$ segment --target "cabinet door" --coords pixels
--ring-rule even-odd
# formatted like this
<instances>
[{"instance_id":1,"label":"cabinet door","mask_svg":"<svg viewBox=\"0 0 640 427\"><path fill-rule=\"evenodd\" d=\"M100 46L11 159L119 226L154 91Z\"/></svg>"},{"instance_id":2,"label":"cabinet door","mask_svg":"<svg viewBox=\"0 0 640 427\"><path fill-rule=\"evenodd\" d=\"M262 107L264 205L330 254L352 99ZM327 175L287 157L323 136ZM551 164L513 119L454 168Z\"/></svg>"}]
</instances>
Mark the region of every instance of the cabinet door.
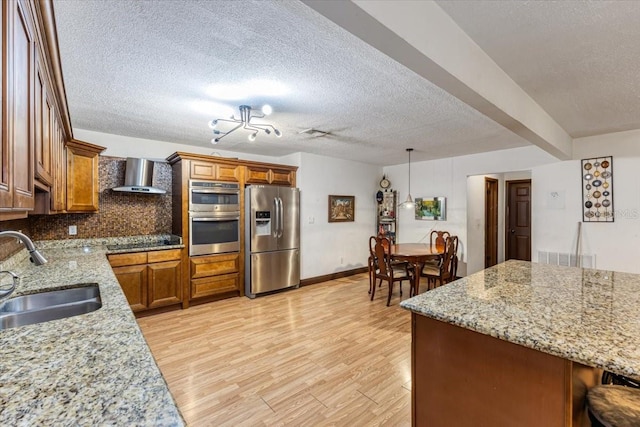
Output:
<instances>
[{"instance_id":1,"label":"cabinet door","mask_svg":"<svg viewBox=\"0 0 640 427\"><path fill-rule=\"evenodd\" d=\"M112 268L124 293L131 308L135 312L147 309L148 294L147 293L147 266L146 265L136 265Z\"/></svg>"},{"instance_id":2,"label":"cabinet door","mask_svg":"<svg viewBox=\"0 0 640 427\"><path fill-rule=\"evenodd\" d=\"M149 278L149 302L148 307L153 308L182 302L181 265L181 261L169 261L165 262L148 264Z\"/></svg>"},{"instance_id":3,"label":"cabinet door","mask_svg":"<svg viewBox=\"0 0 640 427\"><path fill-rule=\"evenodd\" d=\"M238 168L237 166L222 164L217 164L216 167L216 179L221 181L225 181L238 182L237 170Z\"/></svg>"},{"instance_id":4,"label":"cabinet door","mask_svg":"<svg viewBox=\"0 0 640 427\"><path fill-rule=\"evenodd\" d=\"M194 161L191 161L190 170L190 177L193 179L201 179L212 180L216 179L216 166L214 163Z\"/></svg>"},{"instance_id":5,"label":"cabinet door","mask_svg":"<svg viewBox=\"0 0 640 427\"><path fill-rule=\"evenodd\" d=\"M51 102L49 98L47 81L45 77L45 71L43 67L43 63L38 55L36 55L35 86L35 176L38 181L47 186L52 186L51 151L52 142L51 133L51 121L52 111Z\"/></svg>"},{"instance_id":6,"label":"cabinet door","mask_svg":"<svg viewBox=\"0 0 640 427\"><path fill-rule=\"evenodd\" d=\"M8 97L11 91L9 85L8 77L5 71L5 65L0 66L0 89L2 93L2 101L0 115L1 134L0 153L0 208L11 208L13 205L13 194L11 184L10 147L8 133L8 123L6 119L6 114L8 110ZM1 46L3 58L8 58L8 36L10 27L8 24L10 7L9 9L10 2L4 0L0 6L1 10L0 31L2 42Z\"/></svg>"},{"instance_id":7,"label":"cabinet door","mask_svg":"<svg viewBox=\"0 0 640 427\"><path fill-rule=\"evenodd\" d=\"M52 135L53 139L54 161L53 192L51 199L51 210L55 212L63 212L66 208L66 172L67 168L66 157L66 151L63 131L58 118L54 113L51 121Z\"/></svg>"},{"instance_id":8,"label":"cabinet door","mask_svg":"<svg viewBox=\"0 0 640 427\"><path fill-rule=\"evenodd\" d=\"M8 95L9 103L9 125L12 130L9 134L9 139L13 150L12 155L11 168L13 175L13 209L33 210L34 206L34 150L33 146L34 118L34 57L35 45L27 6L20 1L9 2L13 10L11 22L11 31L12 39L10 43L13 54L9 56L8 79L11 83L11 90Z\"/></svg>"},{"instance_id":9,"label":"cabinet door","mask_svg":"<svg viewBox=\"0 0 640 427\"><path fill-rule=\"evenodd\" d=\"M252 166L247 168L246 183L255 184L269 184L270 173L270 169L267 167L262 167Z\"/></svg>"},{"instance_id":10,"label":"cabinet door","mask_svg":"<svg viewBox=\"0 0 640 427\"><path fill-rule=\"evenodd\" d=\"M98 211L99 199L99 187L98 170L99 154L104 148L74 140L67 143L66 149L67 163L67 212L93 212Z\"/></svg>"},{"instance_id":11,"label":"cabinet door","mask_svg":"<svg viewBox=\"0 0 640 427\"><path fill-rule=\"evenodd\" d=\"M279 169L271 169L271 184L291 186L295 186L295 172L289 170Z\"/></svg>"}]
</instances>

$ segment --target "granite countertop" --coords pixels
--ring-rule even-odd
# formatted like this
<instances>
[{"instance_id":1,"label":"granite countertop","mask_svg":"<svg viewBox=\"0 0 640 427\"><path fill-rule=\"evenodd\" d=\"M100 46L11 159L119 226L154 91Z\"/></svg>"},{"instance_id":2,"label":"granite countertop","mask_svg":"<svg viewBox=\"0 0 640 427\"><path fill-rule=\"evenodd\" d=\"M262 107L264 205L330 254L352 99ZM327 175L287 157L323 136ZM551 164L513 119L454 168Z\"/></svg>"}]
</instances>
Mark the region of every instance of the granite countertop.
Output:
<instances>
[{"instance_id":1,"label":"granite countertop","mask_svg":"<svg viewBox=\"0 0 640 427\"><path fill-rule=\"evenodd\" d=\"M400 305L415 313L590 366L601 368L627 376L640 377L640 275L635 274L549 265L511 260L404 301Z\"/></svg>"},{"instance_id":2,"label":"granite countertop","mask_svg":"<svg viewBox=\"0 0 640 427\"><path fill-rule=\"evenodd\" d=\"M98 282L103 306L94 312L54 321L8 329L0 331L0 425L132 425L177 426L185 424L150 351L106 258L107 251L102 241L74 241L82 247L73 247L73 241L35 243L49 262L41 267L29 263L26 249L1 265L2 269L10 268L21 277L21 282L13 296L51 289L67 288L80 283Z\"/></svg>"}]
</instances>

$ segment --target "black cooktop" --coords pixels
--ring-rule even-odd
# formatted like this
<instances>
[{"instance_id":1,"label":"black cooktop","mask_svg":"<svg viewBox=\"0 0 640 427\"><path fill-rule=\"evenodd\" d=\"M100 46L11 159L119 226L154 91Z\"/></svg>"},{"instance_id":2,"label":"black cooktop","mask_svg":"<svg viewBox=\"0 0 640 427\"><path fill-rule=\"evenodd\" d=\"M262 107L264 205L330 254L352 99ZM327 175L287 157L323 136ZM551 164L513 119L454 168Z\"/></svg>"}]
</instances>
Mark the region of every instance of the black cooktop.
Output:
<instances>
[{"instance_id":1,"label":"black cooktop","mask_svg":"<svg viewBox=\"0 0 640 427\"><path fill-rule=\"evenodd\" d=\"M177 245L181 243L179 237L174 239L166 239L153 242L149 242L131 243L123 244L107 245L107 250L121 250L142 248L157 247L173 245Z\"/></svg>"}]
</instances>

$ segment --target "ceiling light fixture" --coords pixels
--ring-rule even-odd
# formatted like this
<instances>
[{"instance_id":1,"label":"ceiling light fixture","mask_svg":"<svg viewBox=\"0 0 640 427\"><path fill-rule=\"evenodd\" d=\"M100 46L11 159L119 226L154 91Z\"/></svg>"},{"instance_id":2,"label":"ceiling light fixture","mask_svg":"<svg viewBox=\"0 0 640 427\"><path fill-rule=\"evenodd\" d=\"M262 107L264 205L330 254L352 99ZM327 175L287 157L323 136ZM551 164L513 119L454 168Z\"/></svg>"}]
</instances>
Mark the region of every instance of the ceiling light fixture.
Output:
<instances>
[{"instance_id":1,"label":"ceiling light fixture","mask_svg":"<svg viewBox=\"0 0 640 427\"><path fill-rule=\"evenodd\" d=\"M414 208L415 204L411 195L410 183L411 185L411 153L413 150L413 148L407 148L406 150L408 153L409 160L408 163L408 195L406 201L400 204L403 208L410 209Z\"/></svg>"},{"instance_id":2,"label":"ceiling light fixture","mask_svg":"<svg viewBox=\"0 0 640 427\"><path fill-rule=\"evenodd\" d=\"M252 113L252 108L247 105L240 105L239 108L240 114L240 118L238 119L233 116L229 119L213 119L208 124L216 137L211 140L211 144L217 144L222 138L240 128L248 130L253 132L248 137L249 141L254 142L259 131L264 131L268 136L272 131L276 137L281 137L282 133L272 125L266 124L253 123L250 121L254 118L262 118L272 113L272 107L268 105L262 106L262 115L258 114ZM225 132L217 129L218 122L228 122L238 124L230 130Z\"/></svg>"}]
</instances>

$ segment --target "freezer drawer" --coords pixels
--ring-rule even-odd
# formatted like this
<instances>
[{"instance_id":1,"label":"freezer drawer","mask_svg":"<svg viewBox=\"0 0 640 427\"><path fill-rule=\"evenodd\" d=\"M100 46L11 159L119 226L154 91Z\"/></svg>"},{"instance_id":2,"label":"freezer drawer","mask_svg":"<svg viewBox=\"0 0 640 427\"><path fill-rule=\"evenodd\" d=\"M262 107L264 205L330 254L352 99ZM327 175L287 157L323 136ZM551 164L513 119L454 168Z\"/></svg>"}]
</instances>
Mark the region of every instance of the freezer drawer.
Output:
<instances>
[{"instance_id":1,"label":"freezer drawer","mask_svg":"<svg viewBox=\"0 0 640 427\"><path fill-rule=\"evenodd\" d=\"M299 249L287 250L250 254L247 272L245 292L247 296L252 297L258 294L296 286L300 284L300 270Z\"/></svg>"}]
</instances>

